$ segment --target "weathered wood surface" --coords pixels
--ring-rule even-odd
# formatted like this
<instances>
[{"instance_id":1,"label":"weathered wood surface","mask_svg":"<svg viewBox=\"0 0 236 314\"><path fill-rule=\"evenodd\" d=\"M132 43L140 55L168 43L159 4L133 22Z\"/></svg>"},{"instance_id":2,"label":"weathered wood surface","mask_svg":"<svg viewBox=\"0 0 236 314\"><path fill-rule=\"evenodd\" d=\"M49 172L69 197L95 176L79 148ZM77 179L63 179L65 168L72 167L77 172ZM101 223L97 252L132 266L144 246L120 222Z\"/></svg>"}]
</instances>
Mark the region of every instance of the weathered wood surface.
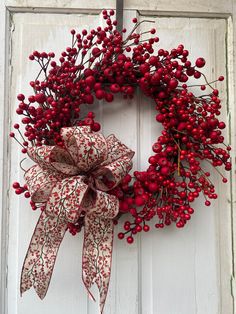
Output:
<instances>
[{"instance_id":1,"label":"weathered wood surface","mask_svg":"<svg viewBox=\"0 0 236 314\"><path fill-rule=\"evenodd\" d=\"M230 193L229 185L222 185L220 178L216 176L219 199L209 208L202 206L202 200L195 204L196 212L189 224L182 230L171 227L161 231L154 230L138 238L133 246L129 246L124 242L115 240L111 284L104 314L218 314L233 313L230 282L232 273L232 247ZM30 314L33 308L35 314L42 313L54 313L62 314L69 313L94 314L98 313L98 305L88 299L81 280L81 257L82 235L73 238L68 234L62 243L48 294L44 302L40 301L32 290L20 298L18 289L20 272L26 250L39 214L32 212L26 201L15 196L11 189L9 197L8 292L8 314ZM36 13L13 13L11 27L7 33L10 45L10 57L9 100L11 122L18 119L15 114L16 96L19 92L31 93L28 83L37 71L37 66L27 61L27 57L32 50L56 50L57 54L70 44L69 29L74 28L81 29L98 25L102 21L98 11L103 4L92 1L79 1L53 1L23 1L8 0L7 5L24 10L28 7L47 7L72 10L70 14ZM158 47L170 48L182 43L190 50L193 62L197 56L203 56L207 61L206 73L210 79L227 74L232 79L233 75L227 67L232 49L229 20L224 19L173 17L151 17L155 20L160 40ZM151 101L138 93L132 101L125 101L118 97L112 104L101 103L95 108L98 120L102 123L104 134L115 133L121 140L136 151L134 169L145 168L152 143L160 133L161 129L155 122L155 110ZM208 1L188 2L188 6L181 0L174 6L170 2L158 1L157 6L148 2L126 1L126 8L145 10L160 10L178 12L182 11L230 13L232 2ZM23 178L19 168L19 162L22 157L15 143L11 143L7 150L11 168L9 182ZM227 86L226 81L220 87L225 105L223 114L226 120L233 113L233 88L230 80L228 94L224 92ZM129 19L137 13L127 9L124 20L128 29ZM78 14L72 8L90 9L90 13ZM106 7L114 7L114 2L106 1ZM94 106L87 106L84 110L92 110ZM9 125L6 119L5 127ZM141 20L146 16L139 16ZM147 28L145 23L143 30Z\"/></svg>"}]
</instances>

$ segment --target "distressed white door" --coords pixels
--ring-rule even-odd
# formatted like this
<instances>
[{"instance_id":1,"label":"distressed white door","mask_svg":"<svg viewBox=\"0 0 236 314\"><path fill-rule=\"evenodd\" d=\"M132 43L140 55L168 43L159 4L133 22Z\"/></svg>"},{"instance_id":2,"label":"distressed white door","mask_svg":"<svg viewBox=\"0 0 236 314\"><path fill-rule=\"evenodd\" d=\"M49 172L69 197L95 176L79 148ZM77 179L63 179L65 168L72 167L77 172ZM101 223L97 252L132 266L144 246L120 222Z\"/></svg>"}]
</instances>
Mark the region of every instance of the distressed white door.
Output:
<instances>
[{"instance_id":1,"label":"distressed white door","mask_svg":"<svg viewBox=\"0 0 236 314\"><path fill-rule=\"evenodd\" d=\"M194 204L196 211L191 220L184 229L179 230L172 226L159 231L154 228L148 233L137 236L134 245L129 245L115 237L111 281L104 314L233 314L233 300L231 283L234 275L232 253L233 218L230 185L222 186L220 178L216 175L214 177L219 197L209 209L203 206L203 198ZM2 264L3 279L7 268L6 285L2 281L2 308L5 314L67 314L99 314L98 304L89 300L81 279L81 255L83 234L73 237L67 233L60 248L48 294L42 302L32 289L21 298L19 294L19 282L22 263L39 214L31 210L27 200L17 197L10 188L9 194L4 196L3 218L6 249L1 251L6 253L5 264ZM69 29L74 28L79 30L92 28L101 24L101 8L113 8L116 1L92 1L88 3L84 1L22 1L12 0L5 3L8 7L6 32L8 40L6 60L10 70L6 72L6 87L7 95L5 109L5 137L9 129L8 118L11 125L18 120L15 111L17 105L16 96L20 91L30 95L31 91L28 82L33 79L37 70L35 65L27 61L28 55L34 50L56 51L57 56L70 42ZM232 61L232 25L230 16L233 2L227 1L223 4L218 1L182 1L175 7L175 1L161 1L157 4L152 1L139 1L125 2L124 25L129 30L133 16L141 20L148 19L155 22L160 42L156 48L171 49L182 43L190 52L192 62L201 55L208 61L205 72L210 81L223 74L227 79L219 86L223 101L223 118L228 121L233 114ZM152 144L161 132L161 128L155 121L155 110L151 100L138 93L132 101L127 101L117 97L113 103L98 103L94 106L84 107L84 112L94 110L97 114L97 120L102 123L102 130L106 135L113 133L136 152L134 165L134 169L145 169ZM13 181L23 181L19 165L22 158L19 147L15 143L9 143L5 156L5 187ZM141 32L151 27L147 24L142 24ZM226 142L231 140L226 132ZM121 227L117 226L116 235ZM2 3L2 12L6 9ZM10 108L7 112L7 103ZM97 291L93 289L95 296Z\"/></svg>"}]
</instances>

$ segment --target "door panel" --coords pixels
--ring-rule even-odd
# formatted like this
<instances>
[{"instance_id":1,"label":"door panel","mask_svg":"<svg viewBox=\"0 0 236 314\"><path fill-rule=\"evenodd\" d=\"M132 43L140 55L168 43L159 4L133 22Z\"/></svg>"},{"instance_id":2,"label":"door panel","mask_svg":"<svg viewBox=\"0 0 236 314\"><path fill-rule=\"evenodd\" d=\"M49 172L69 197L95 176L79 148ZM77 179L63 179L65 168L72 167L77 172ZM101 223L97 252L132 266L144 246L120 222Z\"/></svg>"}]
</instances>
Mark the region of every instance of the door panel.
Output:
<instances>
[{"instance_id":1,"label":"door panel","mask_svg":"<svg viewBox=\"0 0 236 314\"><path fill-rule=\"evenodd\" d=\"M10 201L9 276L9 313L26 314L34 308L35 313L48 313L52 310L62 314L67 312L72 313L98 313L98 304L89 300L81 279L81 256L83 233L77 237L72 237L68 234L64 237L58 256L53 276L46 299L42 303L32 290L24 294L23 298L19 298L19 281L21 268L25 254L39 214L32 211L26 201L15 196L11 190ZM14 30L12 37L12 91L12 121L18 121L15 112L17 103L15 99L17 94L22 91L29 95L33 93L27 83L37 74L37 66L27 61L29 54L36 48L40 51L55 51L57 57L70 43L70 29L74 28L81 30L85 28L90 29L101 24L102 20L100 15L31 14L17 14L13 16ZM137 290L132 287L138 287L137 256L137 244L124 250L124 243L119 241L116 236L114 247L116 247L113 257L113 270L109 293L106 307L108 312L114 313L114 306L119 313L137 313ZM137 143L137 104L135 100L125 102L119 97L111 104L101 103L96 106L84 106L82 115L91 110L96 111L98 120L103 124L103 132L107 135L114 133L125 143L136 151ZM22 180L22 172L18 172L22 157L16 144L12 143L11 147L12 161L12 169L11 180ZM134 13L128 11L124 16L130 20ZM25 161L22 166L26 168L30 165ZM98 297L96 289L93 289L94 295ZM126 298L129 302L118 301ZM59 276L59 281L53 280ZM122 287L125 282L126 288ZM127 289L129 293L127 297Z\"/></svg>"},{"instance_id":2,"label":"door panel","mask_svg":"<svg viewBox=\"0 0 236 314\"><path fill-rule=\"evenodd\" d=\"M224 263L220 258L219 244L222 240L221 220L228 221L227 227L224 231L224 237L230 236L230 226L229 186L222 184L221 177L205 163L203 168L210 169L213 174L212 179L216 184L216 188L219 194L218 200L212 202L212 206L208 208L204 206L204 198L200 196L199 201L195 201L193 206L196 210L191 220L182 230L178 230L174 226L158 231L154 229L146 236L141 237L141 281L143 313L166 313L170 314L197 313L225 313L221 308L221 292L227 288L230 303L230 272L226 273L223 267ZM222 19L174 18L151 17L156 23L157 33L160 40L157 46L157 50L161 48L168 49L175 48L181 43L189 50L190 60L193 64L198 56L203 56L206 60L206 66L203 71L210 82L222 75L226 76L226 21ZM143 164L149 157L151 145L161 131L160 127L156 126L155 119L155 111L149 100L142 96L140 105L141 117L140 133L141 159ZM220 91L222 100L222 119L227 121L227 90L226 81L217 85ZM142 27L142 31L147 31L150 27L146 22ZM223 255L227 256L230 247L225 246ZM221 290L225 276L227 280L226 286ZM142 21L151 18L142 16ZM197 84L201 84L205 81L201 79ZM229 141L225 131L226 143ZM196 93L199 89L193 88ZM222 275L222 267L224 270Z\"/></svg>"},{"instance_id":3,"label":"door panel","mask_svg":"<svg viewBox=\"0 0 236 314\"><path fill-rule=\"evenodd\" d=\"M152 229L149 233L137 237L134 245L128 245L115 236L111 282L104 314L204 314L231 313L230 278L230 264L229 260L230 240L230 208L228 203L229 187L223 186L219 177L215 176L217 188L220 193L219 199L209 208L203 206L203 199L195 203L196 212L189 224L182 230L178 230L174 226L161 230ZM11 189L9 198L10 206L9 230L8 281L8 314L30 314L33 310L35 314L64 313L98 314L98 304L89 300L81 279L81 255L83 234L73 237L67 233L60 248L48 294L43 301L39 300L32 288L20 298L18 290L22 263L39 214L31 211L28 201L16 196ZM18 93L24 91L26 95L31 95L31 90L27 83L34 78L37 68L35 64L26 59L33 50L55 51L57 56L70 42L69 29L74 28L80 30L84 28L90 29L102 23L101 15L95 14L15 13L12 18L13 30L11 41L11 112L12 122L18 121L15 112L17 104L15 100ZM137 91L134 99L128 101L116 96L114 103L99 103L83 107L83 114L94 109L98 121L102 123L104 135L113 133L136 152L134 159L134 169L145 169L152 144L161 132L161 127L155 121L155 104ZM227 25L224 19L146 17L139 16L140 20L147 19L155 21L160 41L156 48L173 48L182 42L189 51L193 60L202 55L207 61L205 73L210 80L226 74L226 41ZM22 172L18 166L23 156L19 154L20 149L15 143L11 143L10 151L11 165L10 183L17 180L22 181ZM134 11L125 11L125 27L130 28L130 19L137 13ZM219 85L224 103L227 104L226 83ZM140 31L148 30L153 24L142 24ZM26 160L22 167L27 168L30 163ZM226 117L227 111L225 106L222 114ZM116 231L116 235L122 227L121 222ZM226 296L221 302L222 290ZM97 290L93 290L98 300Z\"/></svg>"}]
</instances>

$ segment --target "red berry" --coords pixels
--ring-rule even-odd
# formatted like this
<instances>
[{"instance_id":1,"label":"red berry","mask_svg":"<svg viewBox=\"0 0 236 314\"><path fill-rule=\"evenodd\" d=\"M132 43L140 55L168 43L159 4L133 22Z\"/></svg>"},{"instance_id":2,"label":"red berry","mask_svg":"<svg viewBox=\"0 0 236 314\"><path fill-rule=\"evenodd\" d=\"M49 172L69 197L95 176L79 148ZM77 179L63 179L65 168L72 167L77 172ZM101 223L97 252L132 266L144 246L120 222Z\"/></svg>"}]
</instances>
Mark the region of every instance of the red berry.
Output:
<instances>
[{"instance_id":1,"label":"red berry","mask_svg":"<svg viewBox=\"0 0 236 314\"><path fill-rule=\"evenodd\" d=\"M34 103L35 101L35 96L33 95L31 96L29 96L28 99L30 103Z\"/></svg>"},{"instance_id":2,"label":"red berry","mask_svg":"<svg viewBox=\"0 0 236 314\"><path fill-rule=\"evenodd\" d=\"M88 76L87 78L86 76L85 83L90 87L94 86L95 82L95 78L92 76Z\"/></svg>"},{"instance_id":3,"label":"red berry","mask_svg":"<svg viewBox=\"0 0 236 314\"><path fill-rule=\"evenodd\" d=\"M95 116L94 112L88 112L87 117L93 119Z\"/></svg>"},{"instance_id":4,"label":"red berry","mask_svg":"<svg viewBox=\"0 0 236 314\"><path fill-rule=\"evenodd\" d=\"M152 182L148 184L148 188L151 193L152 191L152 193L157 191L158 189L158 184L156 182Z\"/></svg>"},{"instance_id":5,"label":"red berry","mask_svg":"<svg viewBox=\"0 0 236 314\"><path fill-rule=\"evenodd\" d=\"M94 75L94 71L92 69L88 68L84 70L84 73L85 77L92 76Z\"/></svg>"},{"instance_id":6,"label":"red berry","mask_svg":"<svg viewBox=\"0 0 236 314\"><path fill-rule=\"evenodd\" d=\"M39 58L40 57L40 53L38 51L34 51L33 54L34 56Z\"/></svg>"},{"instance_id":7,"label":"red berry","mask_svg":"<svg viewBox=\"0 0 236 314\"><path fill-rule=\"evenodd\" d=\"M143 219L141 217L137 217L135 220L135 223L138 224L142 223Z\"/></svg>"},{"instance_id":8,"label":"red berry","mask_svg":"<svg viewBox=\"0 0 236 314\"><path fill-rule=\"evenodd\" d=\"M156 165L157 163L156 157L155 156L151 156L150 158L149 156L148 162L152 165Z\"/></svg>"},{"instance_id":9,"label":"red berry","mask_svg":"<svg viewBox=\"0 0 236 314\"><path fill-rule=\"evenodd\" d=\"M149 64L152 65L156 65L158 61L158 58L155 56L151 56L149 59Z\"/></svg>"},{"instance_id":10,"label":"red berry","mask_svg":"<svg viewBox=\"0 0 236 314\"><path fill-rule=\"evenodd\" d=\"M125 70L129 70L133 67L133 63L129 61L124 63L124 68Z\"/></svg>"},{"instance_id":11,"label":"red berry","mask_svg":"<svg viewBox=\"0 0 236 314\"><path fill-rule=\"evenodd\" d=\"M35 101L39 103L40 104L44 103L46 101L46 97L43 93L39 93L35 95Z\"/></svg>"},{"instance_id":12,"label":"red berry","mask_svg":"<svg viewBox=\"0 0 236 314\"><path fill-rule=\"evenodd\" d=\"M97 89L95 93L96 97L96 98L100 100L104 98L105 94L105 93L102 89L98 89L98 91Z\"/></svg>"},{"instance_id":13,"label":"red berry","mask_svg":"<svg viewBox=\"0 0 236 314\"><path fill-rule=\"evenodd\" d=\"M136 225L136 228L135 228L137 232L141 232L142 230L142 226L138 225Z\"/></svg>"},{"instance_id":14,"label":"red berry","mask_svg":"<svg viewBox=\"0 0 236 314\"><path fill-rule=\"evenodd\" d=\"M31 121L32 120L28 117L24 117L22 120L22 123L25 124L29 124Z\"/></svg>"},{"instance_id":15,"label":"red berry","mask_svg":"<svg viewBox=\"0 0 236 314\"><path fill-rule=\"evenodd\" d=\"M136 196L135 199L135 203L137 206L141 206L145 204L145 199L141 196Z\"/></svg>"},{"instance_id":16,"label":"red berry","mask_svg":"<svg viewBox=\"0 0 236 314\"><path fill-rule=\"evenodd\" d=\"M85 103L89 104L93 104L94 100L94 98L92 94L87 94L89 95L85 95Z\"/></svg>"},{"instance_id":17,"label":"red berry","mask_svg":"<svg viewBox=\"0 0 236 314\"><path fill-rule=\"evenodd\" d=\"M199 68L200 68L204 67L205 63L205 59L201 57L197 59L195 63L195 65Z\"/></svg>"},{"instance_id":18,"label":"red berry","mask_svg":"<svg viewBox=\"0 0 236 314\"><path fill-rule=\"evenodd\" d=\"M128 238L127 236L127 242L130 244L132 244L134 241L133 237L129 236Z\"/></svg>"},{"instance_id":19,"label":"red berry","mask_svg":"<svg viewBox=\"0 0 236 314\"><path fill-rule=\"evenodd\" d=\"M150 69L150 67L148 63L143 63L145 64L141 64L139 68L140 72L143 74L147 73Z\"/></svg>"},{"instance_id":20,"label":"red berry","mask_svg":"<svg viewBox=\"0 0 236 314\"><path fill-rule=\"evenodd\" d=\"M96 47L92 49L92 55L95 57L99 57L101 53L101 50L98 48Z\"/></svg>"},{"instance_id":21,"label":"red berry","mask_svg":"<svg viewBox=\"0 0 236 314\"><path fill-rule=\"evenodd\" d=\"M19 101L23 101L25 98L26 97L22 94L19 94L17 97L17 98Z\"/></svg>"},{"instance_id":22,"label":"red berry","mask_svg":"<svg viewBox=\"0 0 236 314\"><path fill-rule=\"evenodd\" d=\"M114 97L113 96L112 94L108 93L106 93L105 96L105 100L108 102L112 102Z\"/></svg>"},{"instance_id":23,"label":"red berry","mask_svg":"<svg viewBox=\"0 0 236 314\"><path fill-rule=\"evenodd\" d=\"M101 127L99 123L95 122L92 126L92 131L97 132L101 129Z\"/></svg>"},{"instance_id":24,"label":"red berry","mask_svg":"<svg viewBox=\"0 0 236 314\"><path fill-rule=\"evenodd\" d=\"M170 172L170 168L165 166L166 167L162 167L160 170L160 173L165 176L168 176Z\"/></svg>"},{"instance_id":25,"label":"red berry","mask_svg":"<svg viewBox=\"0 0 236 314\"><path fill-rule=\"evenodd\" d=\"M219 122L218 127L220 129L224 129L226 126L224 122Z\"/></svg>"},{"instance_id":26,"label":"red berry","mask_svg":"<svg viewBox=\"0 0 236 314\"><path fill-rule=\"evenodd\" d=\"M175 89L178 85L178 81L177 80L173 78L173 79L170 80L168 85L170 89Z\"/></svg>"},{"instance_id":27,"label":"red berry","mask_svg":"<svg viewBox=\"0 0 236 314\"><path fill-rule=\"evenodd\" d=\"M164 123L165 117L163 114L158 114L157 113L156 118L157 121L162 123L163 121Z\"/></svg>"},{"instance_id":28,"label":"red berry","mask_svg":"<svg viewBox=\"0 0 236 314\"><path fill-rule=\"evenodd\" d=\"M135 208L131 208L130 210L130 214L133 216L134 216L138 213L137 212Z\"/></svg>"},{"instance_id":29,"label":"red berry","mask_svg":"<svg viewBox=\"0 0 236 314\"><path fill-rule=\"evenodd\" d=\"M144 225L143 227L143 231L146 232L147 232L151 229L150 228L148 225Z\"/></svg>"},{"instance_id":30,"label":"red berry","mask_svg":"<svg viewBox=\"0 0 236 314\"><path fill-rule=\"evenodd\" d=\"M201 77L201 73L199 71L195 71L194 74L194 78L199 79Z\"/></svg>"},{"instance_id":31,"label":"red berry","mask_svg":"<svg viewBox=\"0 0 236 314\"><path fill-rule=\"evenodd\" d=\"M26 198L30 198L30 193L29 192L25 192L24 197Z\"/></svg>"},{"instance_id":32,"label":"red berry","mask_svg":"<svg viewBox=\"0 0 236 314\"><path fill-rule=\"evenodd\" d=\"M118 233L118 237L119 239L123 239L124 237L124 233L120 233L122 232Z\"/></svg>"},{"instance_id":33,"label":"red berry","mask_svg":"<svg viewBox=\"0 0 236 314\"><path fill-rule=\"evenodd\" d=\"M21 187L16 189L15 188L15 193L18 195L22 194L24 191Z\"/></svg>"},{"instance_id":34,"label":"red berry","mask_svg":"<svg viewBox=\"0 0 236 314\"><path fill-rule=\"evenodd\" d=\"M154 144L153 144L152 148L153 152L157 153L161 152L162 148L162 146L160 144L156 143Z\"/></svg>"},{"instance_id":35,"label":"red berry","mask_svg":"<svg viewBox=\"0 0 236 314\"><path fill-rule=\"evenodd\" d=\"M14 182L12 185L14 189L16 189L20 187L20 184L18 182Z\"/></svg>"},{"instance_id":36,"label":"red berry","mask_svg":"<svg viewBox=\"0 0 236 314\"><path fill-rule=\"evenodd\" d=\"M117 84L112 84L110 87L111 92L114 93L118 93L120 90L120 86Z\"/></svg>"}]
</instances>

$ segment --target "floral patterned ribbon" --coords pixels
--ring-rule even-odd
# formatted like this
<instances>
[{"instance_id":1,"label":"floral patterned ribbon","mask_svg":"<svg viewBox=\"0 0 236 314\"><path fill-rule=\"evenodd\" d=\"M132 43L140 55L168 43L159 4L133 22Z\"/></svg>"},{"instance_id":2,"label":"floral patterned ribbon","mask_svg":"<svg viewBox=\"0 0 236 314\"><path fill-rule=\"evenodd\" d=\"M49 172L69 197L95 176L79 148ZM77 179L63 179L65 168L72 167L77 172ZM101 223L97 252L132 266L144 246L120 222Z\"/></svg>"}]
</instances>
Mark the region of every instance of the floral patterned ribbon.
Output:
<instances>
[{"instance_id":1,"label":"floral patterned ribbon","mask_svg":"<svg viewBox=\"0 0 236 314\"><path fill-rule=\"evenodd\" d=\"M106 138L101 134L92 132L88 126L63 128L61 131L64 147L44 145L40 147L32 147L28 149L28 156L37 163L24 174L30 192L32 201L36 203L45 203L45 209L41 214L33 234L25 259L21 276L21 294L33 286L41 300L45 297L50 281L59 247L66 231L68 223L76 223L81 215L84 215L84 237L82 267L82 277L89 294L93 297L89 290L95 282L100 292L100 309L102 314L108 289L110 275L113 239L113 218L117 215L119 208L118 198L106 192L120 183L122 179L132 168L131 159L135 153L121 143L113 134Z\"/></svg>"}]
</instances>

